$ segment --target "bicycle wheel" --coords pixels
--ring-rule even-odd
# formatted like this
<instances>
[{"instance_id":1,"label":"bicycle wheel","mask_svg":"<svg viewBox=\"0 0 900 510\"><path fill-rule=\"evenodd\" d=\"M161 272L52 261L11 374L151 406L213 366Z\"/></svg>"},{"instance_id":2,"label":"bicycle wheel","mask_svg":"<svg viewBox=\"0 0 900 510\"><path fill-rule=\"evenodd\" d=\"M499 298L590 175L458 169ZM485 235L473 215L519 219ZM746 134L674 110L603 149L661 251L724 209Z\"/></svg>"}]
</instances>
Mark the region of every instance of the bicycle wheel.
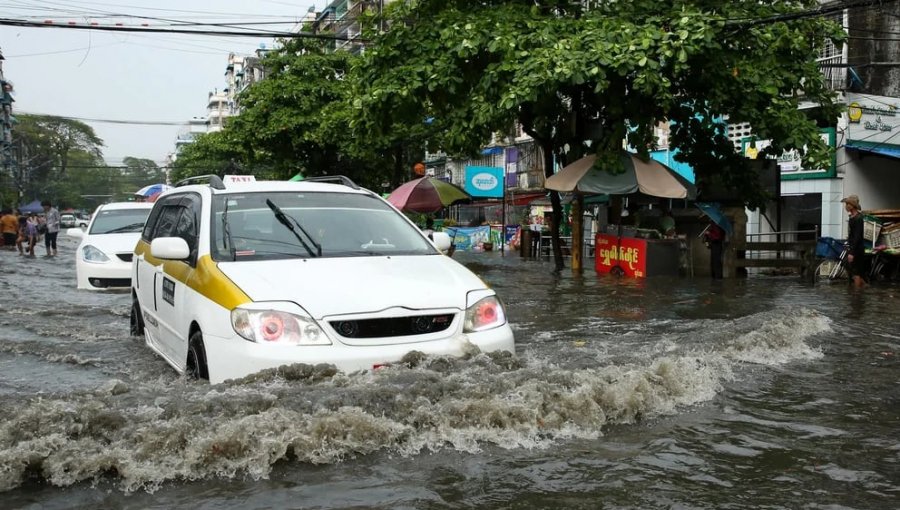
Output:
<instances>
[{"instance_id":1,"label":"bicycle wheel","mask_svg":"<svg viewBox=\"0 0 900 510\"><path fill-rule=\"evenodd\" d=\"M846 277L846 270L840 260L830 259L825 259L816 266L815 271L815 276L816 280L834 280L844 278Z\"/></svg>"}]
</instances>

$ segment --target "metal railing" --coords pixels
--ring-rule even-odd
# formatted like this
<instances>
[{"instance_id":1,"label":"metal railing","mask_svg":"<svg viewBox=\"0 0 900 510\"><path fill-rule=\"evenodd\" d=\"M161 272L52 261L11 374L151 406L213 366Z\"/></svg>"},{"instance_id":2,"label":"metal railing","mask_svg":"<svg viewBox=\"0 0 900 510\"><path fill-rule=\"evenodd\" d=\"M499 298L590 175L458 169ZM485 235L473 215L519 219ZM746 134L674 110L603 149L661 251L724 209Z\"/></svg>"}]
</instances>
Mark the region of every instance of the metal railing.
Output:
<instances>
[{"instance_id":1,"label":"metal railing","mask_svg":"<svg viewBox=\"0 0 900 510\"><path fill-rule=\"evenodd\" d=\"M735 266L749 268L798 268L802 273L812 264L819 232L817 228L811 230L796 230L745 234L745 240L732 242L731 250L744 251L744 258L735 260Z\"/></svg>"},{"instance_id":2,"label":"metal railing","mask_svg":"<svg viewBox=\"0 0 900 510\"><path fill-rule=\"evenodd\" d=\"M549 260L553 258L552 245L552 236L548 234L542 234L539 239L537 254L538 260ZM595 252L594 238L585 237L582 248L582 260L593 259ZM566 260L571 258L572 236L560 236L560 240L563 246L563 256Z\"/></svg>"}]
</instances>

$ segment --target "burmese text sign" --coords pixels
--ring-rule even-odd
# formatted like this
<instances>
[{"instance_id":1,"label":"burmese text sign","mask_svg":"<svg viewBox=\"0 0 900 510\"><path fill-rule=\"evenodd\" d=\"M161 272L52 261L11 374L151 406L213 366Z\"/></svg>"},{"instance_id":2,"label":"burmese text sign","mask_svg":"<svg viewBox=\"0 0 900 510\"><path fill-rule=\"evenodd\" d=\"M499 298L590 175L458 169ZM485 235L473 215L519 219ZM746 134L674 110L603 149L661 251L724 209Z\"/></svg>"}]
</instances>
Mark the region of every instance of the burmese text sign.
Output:
<instances>
[{"instance_id":1,"label":"burmese text sign","mask_svg":"<svg viewBox=\"0 0 900 510\"><path fill-rule=\"evenodd\" d=\"M613 235L603 234L597 234L595 241L595 268L598 273L608 273L618 266L627 276L642 278L646 276L646 262L647 240L625 237L619 238Z\"/></svg>"}]
</instances>

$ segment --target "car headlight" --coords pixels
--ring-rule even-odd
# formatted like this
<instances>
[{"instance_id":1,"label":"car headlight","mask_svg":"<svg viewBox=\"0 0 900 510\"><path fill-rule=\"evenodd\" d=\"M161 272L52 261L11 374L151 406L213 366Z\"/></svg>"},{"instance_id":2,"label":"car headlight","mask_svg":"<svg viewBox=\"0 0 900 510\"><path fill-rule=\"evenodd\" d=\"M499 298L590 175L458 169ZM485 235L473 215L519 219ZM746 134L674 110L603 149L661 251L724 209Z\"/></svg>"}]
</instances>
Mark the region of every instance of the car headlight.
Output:
<instances>
[{"instance_id":1,"label":"car headlight","mask_svg":"<svg viewBox=\"0 0 900 510\"><path fill-rule=\"evenodd\" d=\"M287 312L274 310L253 310L237 308L231 311L231 320L234 331L244 339L262 344L299 345L331 345L331 342L315 321L308 317L301 316Z\"/></svg>"},{"instance_id":2,"label":"car headlight","mask_svg":"<svg viewBox=\"0 0 900 510\"><path fill-rule=\"evenodd\" d=\"M82 250L82 257L85 262L97 263L101 263L108 262L110 259L99 249L90 245L86 245Z\"/></svg>"},{"instance_id":3,"label":"car headlight","mask_svg":"<svg viewBox=\"0 0 900 510\"><path fill-rule=\"evenodd\" d=\"M468 333L486 330L498 327L506 323L505 312L502 305L496 296L487 296L466 309L464 328L464 332Z\"/></svg>"}]
</instances>

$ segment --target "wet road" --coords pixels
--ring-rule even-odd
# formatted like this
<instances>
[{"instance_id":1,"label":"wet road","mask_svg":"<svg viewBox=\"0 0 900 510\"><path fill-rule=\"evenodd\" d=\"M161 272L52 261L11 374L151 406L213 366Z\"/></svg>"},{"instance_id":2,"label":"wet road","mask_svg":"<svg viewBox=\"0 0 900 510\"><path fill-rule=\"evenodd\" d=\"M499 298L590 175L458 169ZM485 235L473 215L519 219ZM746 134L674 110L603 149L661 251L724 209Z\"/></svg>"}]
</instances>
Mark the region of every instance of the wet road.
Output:
<instances>
[{"instance_id":1,"label":"wet road","mask_svg":"<svg viewBox=\"0 0 900 510\"><path fill-rule=\"evenodd\" d=\"M712 508L900 508L900 287L883 286L856 293L843 284L804 285L792 278L761 278L717 284L701 279L620 280L612 277L553 275L548 264L489 254L458 253L455 257L493 286L505 301L517 341L516 357L426 358L418 366L349 374L298 368L279 378L270 376L212 386L181 378L128 332L129 295L125 293L91 293L75 290L73 240L62 238L60 258L23 260L11 251L0 255L0 508Z\"/></svg>"}]
</instances>

